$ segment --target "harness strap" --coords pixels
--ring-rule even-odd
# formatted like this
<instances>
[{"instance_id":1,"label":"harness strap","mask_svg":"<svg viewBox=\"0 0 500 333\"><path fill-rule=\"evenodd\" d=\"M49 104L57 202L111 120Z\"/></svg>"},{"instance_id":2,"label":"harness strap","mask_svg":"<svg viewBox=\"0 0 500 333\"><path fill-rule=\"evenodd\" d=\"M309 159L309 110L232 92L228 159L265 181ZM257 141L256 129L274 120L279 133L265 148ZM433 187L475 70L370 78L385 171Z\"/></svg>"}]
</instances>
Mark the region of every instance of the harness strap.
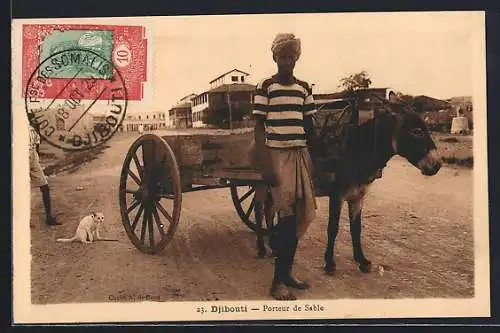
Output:
<instances>
[{"instance_id":1,"label":"harness strap","mask_svg":"<svg viewBox=\"0 0 500 333\"><path fill-rule=\"evenodd\" d=\"M393 113L394 116L396 121L396 124L394 132L392 142L393 140L393 152L396 153L397 153L397 141L399 137L404 121L402 116L401 115L397 113Z\"/></svg>"}]
</instances>

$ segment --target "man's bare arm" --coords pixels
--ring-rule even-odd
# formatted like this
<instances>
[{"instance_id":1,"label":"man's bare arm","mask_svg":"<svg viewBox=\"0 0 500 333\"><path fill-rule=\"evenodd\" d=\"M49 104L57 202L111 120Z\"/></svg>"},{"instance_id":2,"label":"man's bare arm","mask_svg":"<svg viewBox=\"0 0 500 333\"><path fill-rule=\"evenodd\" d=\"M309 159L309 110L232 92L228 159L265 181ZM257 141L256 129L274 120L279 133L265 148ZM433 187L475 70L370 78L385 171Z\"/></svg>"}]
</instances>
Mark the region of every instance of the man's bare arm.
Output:
<instances>
[{"instance_id":1,"label":"man's bare arm","mask_svg":"<svg viewBox=\"0 0 500 333\"><path fill-rule=\"evenodd\" d=\"M269 169L270 163L265 143L265 127L264 122L265 120L261 117L256 117L255 130L254 130L256 154L255 155L258 168L263 172Z\"/></svg>"},{"instance_id":2,"label":"man's bare arm","mask_svg":"<svg viewBox=\"0 0 500 333\"><path fill-rule=\"evenodd\" d=\"M262 173L265 181L272 185L277 185L277 181L272 165L270 155L269 157L268 149L265 144L265 131L264 118L260 117L256 117L255 130L254 129L255 143L255 160L257 167Z\"/></svg>"}]
</instances>

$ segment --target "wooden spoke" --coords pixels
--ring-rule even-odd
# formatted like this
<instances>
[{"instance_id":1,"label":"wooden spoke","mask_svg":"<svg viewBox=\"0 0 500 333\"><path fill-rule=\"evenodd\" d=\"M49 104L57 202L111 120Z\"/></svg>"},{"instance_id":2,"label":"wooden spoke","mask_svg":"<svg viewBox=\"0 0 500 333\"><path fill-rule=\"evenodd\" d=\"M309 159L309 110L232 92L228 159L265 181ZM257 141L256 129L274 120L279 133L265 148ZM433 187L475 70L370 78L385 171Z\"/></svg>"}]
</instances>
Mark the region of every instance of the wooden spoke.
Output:
<instances>
[{"instance_id":1,"label":"wooden spoke","mask_svg":"<svg viewBox=\"0 0 500 333\"><path fill-rule=\"evenodd\" d=\"M255 192L255 190L253 187L239 199L240 203L247 199L249 196Z\"/></svg>"},{"instance_id":2,"label":"wooden spoke","mask_svg":"<svg viewBox=\"0 0 500 333\"><path fill-rule=\"evenodd\" d=\"M169 222L170 223L174 222L173 221L172 217L170 215L164 208L161 204L160 202L156 202L156 204L158 208L160 211Z\"/></svg>"},{"instance_id":3,"label":"wooden spoke","mask_svg":"<svg viewBox=\"0 0 500 333\"><path fill-rule=\"evenodd\" d=\"M144 172L142 166L141 166L137 156L135 152L132 157L135 163L137 169L139 173L139 176L141 179L142 180L144 176Z\"/></svg>"},{"instance_id":4,"label":"wooden spoke","mask_svg":"<svg viewBox=\"0 0 500 333\"><path fill-rule=\"evenodd\" d=\"M255 206L255 199L256 201L255 196L254 199L253 197L250 205L246 213L246 215L247 219L248 219L253 211L253 210Z\"/></svg>"},{"instance_id":5,"label":"wooden spoke","mask_svg":"<svg viewBox=\"0 0 500 333\"><path fill-rule=\"evenodd\" d=\"M153 249L154 247L155 242L154 241L154 235L153 222L153 218L151 212L151 211L153 208L152 206L151 209L148 213L148 220L149 232L150 248Z\"/></svg>"},{"instance_id":6,"label":"wooden spoke","mask_svg":"<svg viewBox=\"0 0 500 333\"><path fill-rule=\"evenodd\" d=\"M127 189L124 191L128 194L135 194L139 191L137 190L133 190Z\"/></svg>"},{"instance_id":7,"label":"wooden spoke","mask_svg":"<svg viewBox=\"0 0 500 333\"><path fill-rule=\"evenodd\" d=\"M136 184L140 186L141 184L141 180L135 175L133 171L129 168L128 173L131 177L136 183Z\"/></svg>"},{"instance_id":8,"label":"wooden spoke","mask_svg":"<svg viewBox=\"0 0 500 333\"><path fill-rule=\"evenodd\" d=\"M137 214L135 218L134 219L133 223L131 227L132 227L132 231L135 232L135 229L138 223L139 219L142 214L144 208L143 205L141 205Z\"/></svg>"},{"instance_id":9,"label":"wooden spoke","mask_svg":"<svg viewBox=\"0 0 500 333\"><path fill-rule=\"evenodd\" d=\"M162 236L162 238L165 234L163 227L163 224L161 224L159 215L158 214L156 206L154 206L153 209L153 213L154 219L156 223L160 233Z\"/></svg>"},{"instance_id":10,"label":"wooden spoke","mask_svg":"<svg viewBox=\"0 0 500 333\"><path fill-rule=\"evenodd\" d=\"M146 210L143 216L141 232L141 238L140 238L142 243L144 244L145 239L145 235L147 220L147 212Z\"/></svg>"},{"instance_id":11,"label":"wooden spoke","mask_svg":"<svg viewBox=\"0 0 500 333\"><path fill-rule=\"evenodd\" d=\"M142 203L139 201L135 201L127 210L128 215L132 210L133 210L140 204Z\"/></svg>"},{"instance_id":12,"label":"wooden spoke","mask_svg":"<svg viewBox=\"0 0 500 333\"><path fill-rule=\"evenodd\" d=\"M148 176L149 178L150 171L150 167L151 167L148 159L151 155L150 154L150 149L148 149L149 141L146 141L141 144L142 149L142 154L143 164L144 168L143 169L145 181L147 181Z\"/></svg>"}]
</instances>

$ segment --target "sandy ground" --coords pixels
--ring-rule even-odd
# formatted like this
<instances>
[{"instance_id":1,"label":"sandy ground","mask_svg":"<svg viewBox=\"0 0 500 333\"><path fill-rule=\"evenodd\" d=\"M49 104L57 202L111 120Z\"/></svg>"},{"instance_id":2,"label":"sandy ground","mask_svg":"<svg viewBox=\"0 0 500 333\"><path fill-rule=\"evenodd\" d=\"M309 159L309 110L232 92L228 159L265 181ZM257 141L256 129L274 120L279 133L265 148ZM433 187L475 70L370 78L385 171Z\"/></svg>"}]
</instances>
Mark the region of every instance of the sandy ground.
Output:
<instances>
[{"instance_id":1,"label":"sandy ground","mask_svg":"<svg viewBox=\"0 0 500 333\"><path fill-rule=\"evenodd\" d=\"M43 208L39 191L33 188L31 196L32 303L101 302L119 298L132 300L149 295L150 299L164 301L249 300L270 299L268 292L273 270L271 258L256 259L255 235L241 222L235 210L228 190L221 189L184 194L180 225L173 240L164 251L156 255L142 254L129 240L121 222L118 201L118 187L121 164L134 137L117 134L99 157L75 170L63 172L49 178L55 211L64 225L50 228L43 224ZM374 184L367 198L363 214L362 242L365 254L375 265L382 264L387 267L382 276L377 270L367 274L361 273L352 259L352 250L345 208L342 215L336 250L337 275L328 277L322 270L326 236L328 200L319 197L318 218L301 241L296 258L295 273L313 283L310 290L297 292L300 299L472 297L474 292L472 216L472 170L460 167L446 166L434 177L426 177L404 160L396 157L389 162L383 177ZM79 221L91 208L105 213L108 237L118 238L119 242L101 242L89 245L56 243L55 238L72 236Z\"/></svg>"}]
</instances>

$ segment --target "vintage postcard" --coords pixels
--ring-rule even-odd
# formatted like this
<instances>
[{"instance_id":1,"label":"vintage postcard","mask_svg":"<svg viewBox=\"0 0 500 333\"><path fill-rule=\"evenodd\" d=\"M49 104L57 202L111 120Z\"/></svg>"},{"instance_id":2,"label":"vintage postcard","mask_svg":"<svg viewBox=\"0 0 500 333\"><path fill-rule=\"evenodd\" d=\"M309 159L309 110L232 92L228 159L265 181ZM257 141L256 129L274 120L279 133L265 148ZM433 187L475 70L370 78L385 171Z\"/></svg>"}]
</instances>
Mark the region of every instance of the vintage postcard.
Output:
<instances>
[{"instance_id":1,"label":"vintage postcard","mask_svg":"<svg viewBox=\"0 0 500 333\"><path fill-rule=\"evenodd\" d=\"M250 320L470 317L490 317L486 103L485 12L452 12L340 13L40 19L21 19L12 21L13 155L13 317L15 323L160 322Z\"/></svg>"}]
</instances>

